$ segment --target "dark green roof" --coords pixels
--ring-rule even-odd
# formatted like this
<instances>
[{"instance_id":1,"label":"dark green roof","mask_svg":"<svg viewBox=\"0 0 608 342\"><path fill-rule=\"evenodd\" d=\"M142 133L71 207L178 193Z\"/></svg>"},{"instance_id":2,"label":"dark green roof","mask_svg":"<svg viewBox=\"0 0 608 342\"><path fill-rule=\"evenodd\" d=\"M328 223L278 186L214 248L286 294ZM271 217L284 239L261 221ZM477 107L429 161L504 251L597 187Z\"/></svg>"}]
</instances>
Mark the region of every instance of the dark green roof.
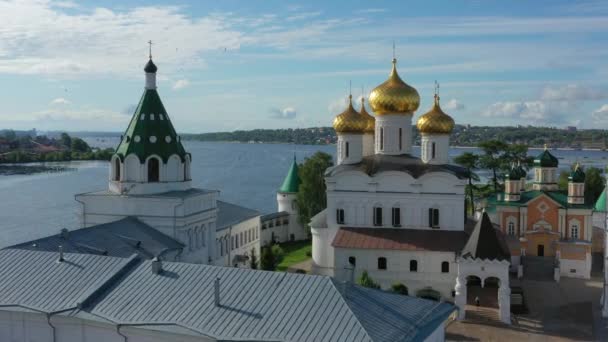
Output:
<instances>
[{"instance_id":1,"label":"dark green roof","mask_svg":"<svg viewBox=\"0 0 608 342\"><path fill-rule=\"evenodd\" d=\"M136 154L142 164L150 155L157 155L161 157L165 163L171 155L178 155L183 162L187 154L176 132L173 127L156 89L145 89L138 106L122 139L115 153L123 159L130 154ZM152 137L156 138L155 142L150 141ZM140 139L137 143L136 136Z\"/></svg>"},{"instance_id":2,"label":"dark green roof","mask_svg":"<svg viewBox=\"0 0 608 342\"><path fill-rule=\"evenodd\" d=\"M157 72L157 68L155 64L153 62L151 58L150 59L143 70L147 73L155 73Z\"/></svg>"},{"instance_id":3,"label":"dark green roof","mask_svg":"<svg viewBox=\"0 0 608 342\"><path fill-rule=\"evenodd\" d=\"M300 179L298 173L298 166L294 155L294 159L290 168L278 192L285 193L297 193L299 188L300 183Z\"/></svg>"},{"instance_id":4,"label":"dark green roof","mask_svg":"<svg viewBox=\"0 0 608 342\"><path fill-rule=\"evenodd\" d=\"M520 180L526 176L525 170L520 166L518 165L512 165L511 169L509 171L505 176L505 179L510 180Z\"/></svg>"},{"instance_id":5,"label":"dark green roof","mask_svg":"<svg viewBox=\"0 0 608 342\"><path fill-rule=\"evenodd\" d=\"M492 195L487 198L488 205L490 207L499 205L502 206L525 206L527 203L535 198L544 194L564 208L581 209L592 209L593 205L589 203L581 204L569 204L567 201L568 196L566 191L554 191L534 190L529 191L525 191L520 194L520 201L511 201L497 200L496 195Z\"/></svg>"},{"instance_id":6,"label":"dark green roof","mask_svg":"<svg viewBox=\"0 0 608 342\"><path fill-rule=\"evenodd\" d=\"M604 190L598 199L595 204L594 210L600 212L606 212L606 190Z\"/></svg>"},{"instance_id":7,"label":"dark green roof","mask_svg":"<svg viewBox=\"0 0 608 342\"><path fill-rule=\"evenodd\" d=\"M535 166L546 167L557 167L558 165L558 159L550 153L548 149L544 148L546 149L534 159L534 164Z\"/></svg>"},{"instance_id":8,"label":"dark green roof","mask_svg":"<svg viewBox=\"0 0 608 342\"><path fill-rule=\"evenodd\" d=\"M584 183L585 181L585 174L578 164L577 164L574 171L572 172L571 173L568 178L569 182L580 183Z\"/></svg>"}]
</instances>

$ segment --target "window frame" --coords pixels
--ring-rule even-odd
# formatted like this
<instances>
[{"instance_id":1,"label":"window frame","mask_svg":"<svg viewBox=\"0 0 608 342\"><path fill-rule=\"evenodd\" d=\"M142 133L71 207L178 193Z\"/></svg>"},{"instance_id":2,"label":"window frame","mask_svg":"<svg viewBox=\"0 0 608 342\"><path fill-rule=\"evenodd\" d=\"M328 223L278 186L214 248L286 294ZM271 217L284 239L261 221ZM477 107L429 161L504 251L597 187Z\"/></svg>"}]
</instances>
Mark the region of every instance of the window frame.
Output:
<instances>
[{"instance_id":1,"label":"window frame","mask_svg":"<svg viewBox=\"0 0 608 342\"><path fill-rule=\"evenodd\" d=\"M336 223L339 224L345 224L345 212L343 208L339 208L337 209L336 210Z\"/></svg>"},{"instance_id":2,"label":"window frame","mask_svg":"<svg viewBox=\"0 0 608 342\"><path fill-rule=\"evenodd\" d=\"M373 209L373 225L376 226L383 226L383 211L381 206L374 206Z\"/></svg>"},{"instance_id":3,"label":"window frame","mask_svg":"<svg viewBox=\"0 0 608 342\"><path fill-rule=\"evenodd\" d=\"M378 257L377 262L377 266L378 270L387 270L387 258L385 257Z\"/></svg>"},{"instance_id":4,"label":"window frame","mask_svg":"<svg viewBox=\"0 0 608 342\"><path fill-rule=\"evenodd\" d=\"M450 267L450 265L448 261L443 261L441 264L441 273L449 273Z\"/></svg>"},{"instance_id":5,"label":"window frame","mask_svg":"<svg viewBox=\"0 0 608 342\"><path fill-rule=\"evenodd\" d=\"M414 259L411 259L409 263L409 271L412 272L418 272L418 261Z\"/></svg>"},{"instance_id":6,"label":"window frame","mask_svg":"<svg viewBox=\"0 0 608 342\"><path fill-rule=\"evenodd\" d=\"M401 227L401 216L400 207L392 207L391 212L391 218L392 218L391 222L393 227Z\"/></svg>"},{"instance_id":7,"label":"window frame","mask_svg":"<svg viewBox=\"0 0 608 342\"><path fill-rule=\"evenodd\" d=\"M435 229L439 229L440 227L440 217L439 208L429 208L428 211L428 220L429 218L428 225L429 227Z\"/></svg>"}]
</instances>

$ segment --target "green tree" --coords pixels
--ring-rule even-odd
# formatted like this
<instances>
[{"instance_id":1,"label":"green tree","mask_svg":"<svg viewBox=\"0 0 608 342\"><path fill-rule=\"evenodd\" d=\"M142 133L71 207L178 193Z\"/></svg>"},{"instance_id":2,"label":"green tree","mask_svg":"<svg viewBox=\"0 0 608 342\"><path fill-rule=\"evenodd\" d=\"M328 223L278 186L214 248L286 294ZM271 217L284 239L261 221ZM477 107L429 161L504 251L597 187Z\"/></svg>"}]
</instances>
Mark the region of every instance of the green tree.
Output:
<instances>
[{"instance_id":1,"label":"green tree","mask_svg":"<svg viewBox=\"0 0 608 342\"><path fill-rule=\"evenodd\" d=\"M474 188L473 181L479 181L479 177L473 170L477 168L479 163L479 155L470 152L466 152L454 158L454 162L459 165L467 169L468 185L467 189L468 193L467 212L470 212L472 216L474 213Z\"/></svg>"},{"instance_id":2,"label":"green tree","mask_svg":"<svg viewBox=\"0 0 608 342\"><path fill-rule=\"evenodd\" d=\"M605 187L605 180L602 175L602 171L598 168L592 167L588 167L585 171L585 194L586 202L591 203L595 203L601 194Z\"/></svg>"},{"instance_id":3,"label":"green tree","mask_svg":"<svg viewBox=\"0 0 608 342\"><path fill-rule=\"evenodd\" d=\"M380 289L380 285L373 280L369 275L366 270L364 270L357 282L361 286L369 288Z\"/></svg>"},{"instance_id":4,"label":"green tree","mask_svg":"<svg viewBox=\"0 0 608 342\"><path fill-rule=\"evenodd\" d=\"M61 145L68 149L71 149L72 145L72 140L70 136L66 133L61 133L60 137L60 141Z\"/></svg>"},{"instance_id":5,"label":"green tree","mask_svg":"<svg viewBox=\"0 0 608 342\"><path fill-rule=\"evenodd\" d=\"M559 173L558 184L558 189L563 191L567 191L568 187L568 178L571 172L572 171L562 171Z\"/></svg>"},{"instance_id":6,"label":"green tree","mask_svg":"<svg viewBox=\"0 0 608 342\"><path fill-rule=\"evenodd\" d=\"M92 150L91 149L87 143L83 140L79 138L76 137L71 139L71 143L70 147L72 151L81 152L89 152Z\"/></svg>"},{"instance_id":7,"label":"green tree","mask_svg":"<svg viewBox=\"0 0 608 342\"><path fill-rule=\"evenodd\" d=\"M266 247L262 247L261 255L260 266L262 270L273 271L274 271L276 266L276 262L271 246L264 246Z\"/></svg>"},{"instance_id":8,"label":"green tree","mask_svg":"<svg viewBox=\"0 0 608 342\"><path fill-rule=\"evenodd\" d=\"M306 158L299 168L298 172L301 181L297 195L297 201L299 213L299 220L303 225L308 226L311 218L322 210L326 208L326 189L324 177L325 170L329 167L333 165L331 155L319 151L309 158Z\"/></svg>"},{"instance_id":9,"label":"green tree","mask_svg":"<svg viewBox=\"0 0 608 342\"><path fill-rule=\"evenodd\" d=\"M255 248L254 247L251 251L250 262L250 268L253 269L258 269L258 263L257 256L255 252Z\"/></svg>"},{"instance_id":10,"label":"green tree","mask_svg":"<svg viewBox=\"0 0 608 342\"><path fill-rule=\"evenodd\" d=\"M401 283L395 283L391 286L391 290L396 293L403 295L408 295L408 290L407 286Z\"/></svg>"},{"instance_id":11,"label":"green tree","mask_svg":"<svg viewBox=\"0 0 608 342\"><path fill-rule=\"evenodd\" d=\"M498 174L504 165L505 161L504 154L508 147L506 143L500 140L489 140L478 143L478 147L483 151L483 155L480 158L480 165L481 167L492 171L492 178L491 180L494 188L494 192L498 194L500 186L498 180Z\"/></svg>"}]
</instances>

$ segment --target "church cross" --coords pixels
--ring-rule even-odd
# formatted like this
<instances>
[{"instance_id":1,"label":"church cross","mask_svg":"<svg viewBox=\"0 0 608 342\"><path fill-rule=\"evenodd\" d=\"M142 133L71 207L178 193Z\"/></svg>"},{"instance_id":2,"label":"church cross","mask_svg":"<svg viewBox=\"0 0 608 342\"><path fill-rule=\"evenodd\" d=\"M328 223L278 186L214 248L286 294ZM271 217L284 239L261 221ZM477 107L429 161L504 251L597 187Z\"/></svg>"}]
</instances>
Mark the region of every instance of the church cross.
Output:
<instances>
[{"instance_id":1,"label":"church cross","mask_svg":"<svg viewBox=\"0 0 608 342\"><path fill-rule=\"evenodd\" d=\"M152 59L152 52L151 54L152 44L153 44L151 40L148 41L149 47L149 58Z\"/></svg>"}]
</instances>

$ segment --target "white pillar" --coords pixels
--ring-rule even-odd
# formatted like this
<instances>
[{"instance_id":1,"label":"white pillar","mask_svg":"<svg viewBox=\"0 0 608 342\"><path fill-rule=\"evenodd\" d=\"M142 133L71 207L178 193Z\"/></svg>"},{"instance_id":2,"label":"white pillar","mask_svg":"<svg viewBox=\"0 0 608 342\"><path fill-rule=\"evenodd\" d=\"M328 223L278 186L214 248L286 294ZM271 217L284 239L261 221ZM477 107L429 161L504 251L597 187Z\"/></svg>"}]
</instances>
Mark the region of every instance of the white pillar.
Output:
<instances>
[{"instance_id":1,"label":"white pillar","mask_svg":"<svg viewBox=\"0 0 608 342\"><path fill-rule=\"evenodd\" d=\"M465 319L465 311L467 299L467 290L466 279L460 276L458 276L456 280L455 291L455 299L454 303L458 308L459 312L458 313L458 320L462 320Z\"/></svg>"},{"instance_id":2,"label":"white pillar","mask_svg":"<svg viewBox=\"0 0 608 342\"><path fill-rule=\"evenodd\" d=\"M503 283L508 284L508 280L501 280L501 285L498 290L499 319L504 323L511 325L510 309L511 305L510 304L510 299L511 291L509 286L504 286Z\"/></svg>"}]
</instances>

